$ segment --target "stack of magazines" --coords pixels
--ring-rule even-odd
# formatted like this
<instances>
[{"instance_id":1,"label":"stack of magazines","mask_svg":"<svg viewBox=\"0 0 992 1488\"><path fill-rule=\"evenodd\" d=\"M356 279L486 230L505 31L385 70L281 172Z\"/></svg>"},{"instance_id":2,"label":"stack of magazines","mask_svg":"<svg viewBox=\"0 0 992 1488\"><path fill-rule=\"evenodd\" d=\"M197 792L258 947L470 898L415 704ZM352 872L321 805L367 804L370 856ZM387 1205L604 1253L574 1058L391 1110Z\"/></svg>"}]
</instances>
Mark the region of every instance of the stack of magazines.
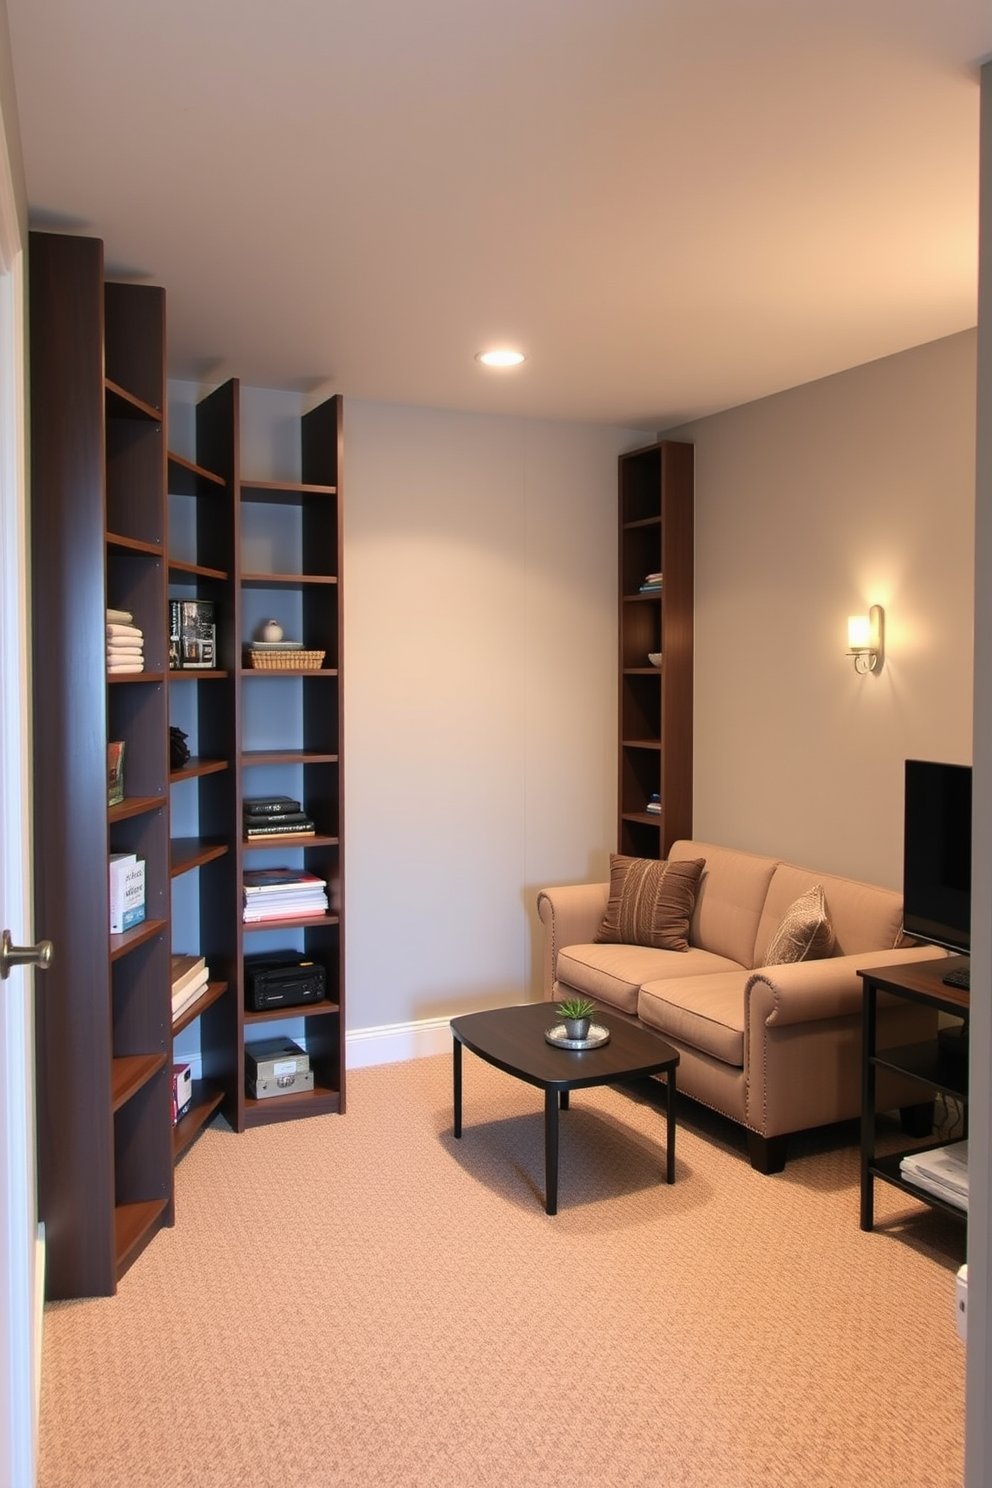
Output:
<instances>
[{"instance_id":1,"label":"stack of magazines","mask_svg":"<svg viewBox=\"0 0 992 1488\"><path fill-rule=\"evenodd\" d=\"M968 1211L968 1144L966 1140L942 1147L909 1154L900 1160L900 1173L903 1178L939 1198L963 1210Z\"/></svg>"},{"instance_id":2,"label":"stack of magazines","mask_svg":"<svg viewBox=\"0 0 992 1488\"><path fill-rule=\"evenodd\" d=\"M293 919L326 914L328 907L326 880L302 869L282 867L244 871L243 879L244 908L243 917L245 923L256 923L272 920Z\"/></svg>"}]
</instances>

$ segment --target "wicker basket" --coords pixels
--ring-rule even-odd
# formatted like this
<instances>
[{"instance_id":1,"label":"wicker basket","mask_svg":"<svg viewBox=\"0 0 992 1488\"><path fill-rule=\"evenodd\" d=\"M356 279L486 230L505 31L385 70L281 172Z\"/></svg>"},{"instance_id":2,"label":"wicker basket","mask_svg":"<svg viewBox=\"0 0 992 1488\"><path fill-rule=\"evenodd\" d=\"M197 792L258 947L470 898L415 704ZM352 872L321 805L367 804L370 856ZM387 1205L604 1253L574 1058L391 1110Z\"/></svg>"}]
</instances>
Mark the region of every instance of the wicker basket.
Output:
<instances>
[{"instance_id":1,"label":"wicker basket","mask_svg":"<svg viewBox=\"0 0 992 1488\"><path fill-rule=\"evenodd\" d=\"M265 651L250 649L249 654L252 668L268 670L321 670L325 654L325 650L287 650Z\"/></svg>"}]
</instances>

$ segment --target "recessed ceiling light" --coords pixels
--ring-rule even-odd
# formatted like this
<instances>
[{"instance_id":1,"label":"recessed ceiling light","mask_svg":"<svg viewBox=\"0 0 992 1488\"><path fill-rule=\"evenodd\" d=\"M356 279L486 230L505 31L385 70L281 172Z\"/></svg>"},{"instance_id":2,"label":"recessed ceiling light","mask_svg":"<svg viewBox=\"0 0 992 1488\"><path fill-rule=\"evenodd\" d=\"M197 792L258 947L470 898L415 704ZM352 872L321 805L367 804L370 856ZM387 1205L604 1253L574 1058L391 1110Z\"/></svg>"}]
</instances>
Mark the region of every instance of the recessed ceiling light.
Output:
<instances>
[{"instance_id":1,"label":"recessed ceiling light","mask_svg":"<svg viewBox=\"0 0 992 1488\"><path fill-rule=\"evenodd\" d=\"M477 354L476 360L489 367L503 368L517 366L525 360L524 354L518 351L506 349L497 349Z\"/></svg>"}]
</instances>

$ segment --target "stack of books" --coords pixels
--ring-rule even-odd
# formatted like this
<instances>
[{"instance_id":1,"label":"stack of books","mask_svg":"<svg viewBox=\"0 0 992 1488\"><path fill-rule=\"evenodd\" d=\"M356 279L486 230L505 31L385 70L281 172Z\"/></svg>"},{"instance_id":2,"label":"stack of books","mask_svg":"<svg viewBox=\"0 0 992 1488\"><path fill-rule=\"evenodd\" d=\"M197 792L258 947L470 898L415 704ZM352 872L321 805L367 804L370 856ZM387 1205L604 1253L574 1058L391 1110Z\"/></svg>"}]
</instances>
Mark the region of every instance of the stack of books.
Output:
<instances>
[{"instance_id":1,"label":"stack of books","mask_svg":"<svg viewBox=\"0 0 992 1488\"><path fill-rule=\"evenodd\" d=\"M661 815L662 807L659 793L655 793L650 797L646 807L647 812Z\"/></svg>"},{"instance_id":2,"label":"stack of books","mask_svg":"<svg viewBox=\"0 0 992 1488\"><path fill-rule=\"evenodd\" d=\"M174 953L171 958L171 976L172 1016L175 1021L207 988L209 976L204 957Z\"/></svg>"},{"instance_id":3,"label":"stack of books","mask_svg":"<svg viewBox=\"0 0 992 1488\"><path fill-rule=\"evenodd\" d=\"M663 583L663 575L660 571L647 574L640 586L640 593L651 593L660 591Z\"/></svg>"},{"instance_id":4,"label":"stack of books","mask_svg":"<svg viewBox=\"0 0 992 1488\"><path fill-rule=\"evenodd\" d=\"M243 881L244 903L243 918L246 923L257 923L272 920L294 919L327 913L328 907L326 880L302 869L281 867L245 871Z\"/></svg>"},{"instance_id":5,"label":"stack of books","mask_svg":"<svg viewBox=\"0 0 992 1488\"><path fill-rule=\"evenodd\" d=\"M243 821L245 838L250 840L262 837L287 835L302 836L313 836L315 832L314 822L302 809L299 801L284 795L243 798Z\"/></svg>"},{"instance_id":6,"label":"stack of books","mask_svg":"<svg viewBox=\"0 0 992 1488\"><path fill-rule=\"evenodd\" d=\"M964 1140L942 1147L908 1154L900 1160L900 1173L903 1178L950 1204L967 1212L968 1208L968 1142Z\"/></svg>"}]
</instances>

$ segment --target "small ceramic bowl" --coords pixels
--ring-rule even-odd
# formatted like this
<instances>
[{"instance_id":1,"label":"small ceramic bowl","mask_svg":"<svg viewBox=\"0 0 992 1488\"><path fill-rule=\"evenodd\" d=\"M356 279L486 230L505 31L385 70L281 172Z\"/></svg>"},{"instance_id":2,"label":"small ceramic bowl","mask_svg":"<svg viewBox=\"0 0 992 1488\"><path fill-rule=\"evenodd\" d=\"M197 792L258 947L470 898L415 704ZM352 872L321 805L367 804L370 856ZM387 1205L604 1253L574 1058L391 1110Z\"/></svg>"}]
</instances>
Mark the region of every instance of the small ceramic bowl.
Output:
<instances>
[{"instance_id":1,"label":"small ceramic bowl","mask_svg":"<svg viewBox=\"0 0 992 1488\"><path fill-rule=\"evenodd\" d=\"M658 652L654 652L652 653L648 653L648 659L651 664L656 667L660 667L662 660L662 653Z\"/></svg>"}]
</instances>

